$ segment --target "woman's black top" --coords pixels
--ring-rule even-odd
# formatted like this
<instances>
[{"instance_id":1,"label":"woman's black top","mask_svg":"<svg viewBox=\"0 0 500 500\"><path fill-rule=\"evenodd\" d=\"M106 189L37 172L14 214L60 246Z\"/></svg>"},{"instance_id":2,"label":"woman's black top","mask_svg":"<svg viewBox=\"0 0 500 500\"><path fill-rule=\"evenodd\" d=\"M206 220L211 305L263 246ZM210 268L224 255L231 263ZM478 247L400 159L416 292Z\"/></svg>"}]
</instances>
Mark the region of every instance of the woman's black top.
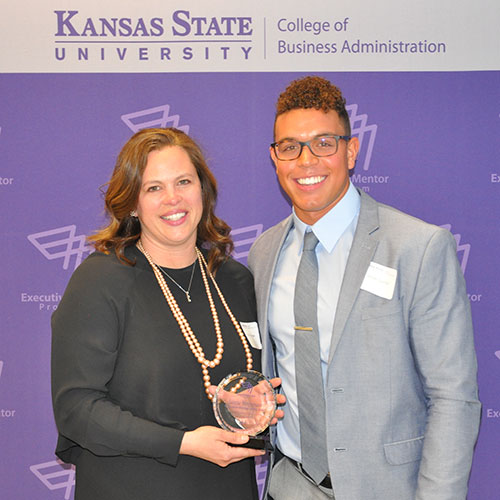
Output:
<instances>
[{"instance_id":1,"label":"woman's black top","mask_svg":"<svg viewBox=\"0 0 500 500\"><path fill-rule=\"evenodd\" d=\"M187 344L146 259L136 247L126 249L127 257L136 261L136 266L128 266L118 261L114 254L107 255L97 252L88 257L76 270L52 319L52 384L54 411L59 435L56 453L62 460L76 465L76 500L114 500L203 499L248 500L257 498L254 462L251 458L223 468L210 462L178 453L184 432L205 425L217 426L211 403L205 393L201 368ZM190 292L192 302L187 301L185 293L166 277L166 281L208 358L213 359L216 348L215 330L200 270L197 262ZM242 264L230 259L217 270L216 280L237 320L241 322L256 322L256 312L252 275ZM217 385L226 375L245 369L246 360L241 341L212 284L210 284L220 321L224 342L224 354L220 365L210 371L212 384ZM184 269L167 269L168 274L187 290L192 266ZM252 349L255 369L260 370L259 352Z\"/></svg>"}]
</instances>

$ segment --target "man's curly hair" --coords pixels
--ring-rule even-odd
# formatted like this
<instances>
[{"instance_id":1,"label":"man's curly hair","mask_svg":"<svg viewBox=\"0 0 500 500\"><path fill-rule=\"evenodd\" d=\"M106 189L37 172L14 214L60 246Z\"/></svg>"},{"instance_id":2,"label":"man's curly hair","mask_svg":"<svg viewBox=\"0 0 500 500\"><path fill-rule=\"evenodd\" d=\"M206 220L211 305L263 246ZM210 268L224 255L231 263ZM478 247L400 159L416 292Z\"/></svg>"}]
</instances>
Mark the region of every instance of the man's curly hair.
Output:
<instances>
[{"instance_id":1,"label":"man's curly hair","mask_svg":"<svg viewBox=\"0 0 500 500\"><path fill-rule=\"evenodd\" d=\"M326 113L332 110L336 111L345 128L345 134L350 136L351 132L349 118L345 107L346 102L342 95L341 90L326 79L318 76L308 76L295 80L290 83L284 92L280 94L276 106L276 114L275 119L282 114L295 109L315 109L324 111Z\"/></svg>"}]
</instances>

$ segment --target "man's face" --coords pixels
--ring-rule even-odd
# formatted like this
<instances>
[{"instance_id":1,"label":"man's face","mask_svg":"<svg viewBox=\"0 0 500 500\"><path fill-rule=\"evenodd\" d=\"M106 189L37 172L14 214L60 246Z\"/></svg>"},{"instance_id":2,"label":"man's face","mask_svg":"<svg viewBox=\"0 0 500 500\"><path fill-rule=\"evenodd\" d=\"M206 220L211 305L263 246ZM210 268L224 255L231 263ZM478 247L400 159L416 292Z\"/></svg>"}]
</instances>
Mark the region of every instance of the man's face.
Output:
<instances>
[{"instance_id":1,"label":"man's face","mask_svg":"<svg viewBox=\"0 0 500 500\"><path fill-rule=\"evenodd\" d=\"M349 170L354 168L359 146L358 138L352 138L348 143L340 138L336 154L326 157L315 157L307 146L303 147L301 155L296 160L286 161L277 159L272 146L270 150L280 184L292 201L297 216L306 224L312 225L337 204L347 191L349 186ZM277 119L275 125L275 142L285 139L293 139L303 142L325 134L336 135L345 135L345 131L336 111L325 112L321 110L311 109L295 109L282 114Z\"/></svg>"}]
</instances>

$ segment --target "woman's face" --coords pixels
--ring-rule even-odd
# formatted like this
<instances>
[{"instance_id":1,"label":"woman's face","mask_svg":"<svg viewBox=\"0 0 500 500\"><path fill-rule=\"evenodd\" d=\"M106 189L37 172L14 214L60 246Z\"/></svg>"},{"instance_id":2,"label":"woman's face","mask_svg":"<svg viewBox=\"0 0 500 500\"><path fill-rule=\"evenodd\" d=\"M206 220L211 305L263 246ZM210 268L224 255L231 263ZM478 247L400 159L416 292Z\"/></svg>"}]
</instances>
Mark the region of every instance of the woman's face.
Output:
<instances>
[{"instance_id":1,"label":"woman's face","mask_svg":"<svg viewBox=\"0 0 500 500\"><path fill-rule=\"evenodd\" d=\"M197 234L197 228L203 213L203 208L201 184L195 168L185 150L177 146L169 146L160 150L152 152L148 155L148 159L144 173L136 210L141 224L141 239L145 248L153 257L170 253L181 254L185 252L190 258L194 253Z\"/></svg>"}]
</instances>

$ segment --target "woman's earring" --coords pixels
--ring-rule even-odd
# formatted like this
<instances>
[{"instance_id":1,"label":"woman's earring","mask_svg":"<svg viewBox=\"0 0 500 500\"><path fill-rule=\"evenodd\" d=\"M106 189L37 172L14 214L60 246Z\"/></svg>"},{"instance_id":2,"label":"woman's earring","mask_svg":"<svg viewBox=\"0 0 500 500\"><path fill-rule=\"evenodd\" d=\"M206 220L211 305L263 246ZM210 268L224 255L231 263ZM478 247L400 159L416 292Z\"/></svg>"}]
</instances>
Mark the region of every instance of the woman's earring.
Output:
<instances>
[{"instance_id":1,"label":"woman's earring","mask_svg":"<svg viewBox=\"0 0 500 500\"><path fill-rule=\"evenodd\" d=\"M137 218L137 211L134 210L130 212L130 216L136 218Z\"/></svg>"}]
</instances>

